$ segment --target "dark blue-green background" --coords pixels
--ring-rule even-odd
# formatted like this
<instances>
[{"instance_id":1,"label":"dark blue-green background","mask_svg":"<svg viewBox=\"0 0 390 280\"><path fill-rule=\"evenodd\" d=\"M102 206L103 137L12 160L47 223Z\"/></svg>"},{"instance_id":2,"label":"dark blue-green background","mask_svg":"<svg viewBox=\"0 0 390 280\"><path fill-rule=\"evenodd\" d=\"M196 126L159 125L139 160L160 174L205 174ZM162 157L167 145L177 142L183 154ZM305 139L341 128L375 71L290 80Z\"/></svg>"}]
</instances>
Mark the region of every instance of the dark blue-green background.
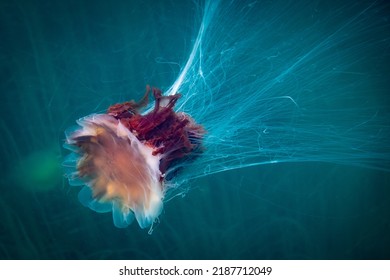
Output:
<instances>
[{"instance_id":1,"label":"dark blue-green background","mask_svg":"<svg viewBox=\"0 0 390 280\"><path fill-rule=\"evenodd\" d=\"M175 63L185 61L197 30L200 15L191 1L19 1L0 2L0 127L1 131L0 170L1 193L0 198L0 259L261 259L388 259L390 255L390 172L319 163L289 163L255 167L221 173L192 182L193 188L186 196L168 201L152 236L134 224L127 229L114 228L110 214L98 214L81 206L77 199L78 189L69 187L59 166L65 152L61 147L64 137L63 131L78 118L93 112L101 112L110 104L141 96L147 83L165 88L172 83L180 68Z\"/></svg>"}]
</instances>

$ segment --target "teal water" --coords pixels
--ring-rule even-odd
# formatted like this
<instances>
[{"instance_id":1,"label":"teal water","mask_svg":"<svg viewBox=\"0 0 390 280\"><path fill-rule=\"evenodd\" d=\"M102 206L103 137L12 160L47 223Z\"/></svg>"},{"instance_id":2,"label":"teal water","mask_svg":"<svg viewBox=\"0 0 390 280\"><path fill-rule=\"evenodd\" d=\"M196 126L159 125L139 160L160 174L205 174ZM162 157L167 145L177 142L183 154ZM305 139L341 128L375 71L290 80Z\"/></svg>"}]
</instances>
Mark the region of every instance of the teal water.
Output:
<instances>
[{"instance_id":1,"label":"teal water","mask_svg":"<svg viewBox=\"0 0 390 280\"><path fill-rule=\"evenodd\" d=\"M113 227L111 214L98 214L83 207L77 200L78 189L68 185L60 165L65 152L62 147L65 129L73 125L76 119L93 112L103 112L110 104L142 96L146 83L166 88L171 85L180 70L176 63L185 61L197 31L200 15L192 2L176 1L95 1L2 1L0 5L0 74L1 139L0 144L1 196L0 259L390 259L390 172L373 169L327 163L283 163L232 170L190 181L191 189L184 197L178 197L167 202L158 223L151 234L134 224L125 230ZM367 53L376 52L384 58L379 64L371 65L373 74L380 79L380 92L388 93L388 48L372 49L373 43ZM389 40L389 25L382 25L383 40ZM373 97L377 103L388 102L388 98ZM388 18L388 8L382 17ZM287 9L286 13L298 13Z\"/></svg>"}]
</instances>

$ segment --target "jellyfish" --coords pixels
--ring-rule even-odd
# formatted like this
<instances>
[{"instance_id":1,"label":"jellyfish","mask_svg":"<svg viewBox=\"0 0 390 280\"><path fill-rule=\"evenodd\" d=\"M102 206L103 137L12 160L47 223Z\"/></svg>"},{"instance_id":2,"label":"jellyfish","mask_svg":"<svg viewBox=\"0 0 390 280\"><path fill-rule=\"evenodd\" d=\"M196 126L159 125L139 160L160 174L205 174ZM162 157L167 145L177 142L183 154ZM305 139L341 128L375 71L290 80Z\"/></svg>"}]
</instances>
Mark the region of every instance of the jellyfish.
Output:
<instances>
[{"instance_id":1,"label":"jellyfish","mask_svg":"<svg viewBox=\"0 0 390 280\"><path fill-rule=\"evenodd\" d=\"M144 96L139 102L129 101L110 106L104 114L93 114L78 120L79 127L66 131L66 147L74 152L65 159L64 165L71 185L83 185L78 197L82 204L97 212L112 212L115 226L126 227L135 219L142 228L151 227L161 213L165 201L178 193L187 193L191 180L235 169L286 162L322 162L390 171L389 119L388 82L383 73L387 73L390 54L388 50L390 35L387 20L387 4L380 1L324 4L301 1L260 3L256 1L206 1L195 2L197 28L190 36L191 46L173 80L162 90L148 87ZM154 99L154 106L149 106L150 90Z\"/></svg>"},{"instance_id":2,"label":"jellyfish","mask_svg":"<svg viewBox=\"0 0 390 280\"><path fill-rule=\"evenodd\" d=\"M112 211L114 223L119 228L126 227L136 219L141 228L149 227L161 212L165 194L169 185L167 178L172 177L173 167L183 160L195 157L201 152L201 142L204 132L203 126L199 125L188 115L182 112L175 112L173 108L180 95L163 96L161 90L153 88L154 109L141 115L140 110L148 104L150 88L149 85L144 96L139 102L132 101L114 105L109 107L106 114L94 114L78 120L79 128L67 133L66 146L75 151L65 160L64 165L71 169L68 175L69 181L74 185L85 185L79 193L79 200L85 206L102 213Z\"/></svg>"}]
</instances>

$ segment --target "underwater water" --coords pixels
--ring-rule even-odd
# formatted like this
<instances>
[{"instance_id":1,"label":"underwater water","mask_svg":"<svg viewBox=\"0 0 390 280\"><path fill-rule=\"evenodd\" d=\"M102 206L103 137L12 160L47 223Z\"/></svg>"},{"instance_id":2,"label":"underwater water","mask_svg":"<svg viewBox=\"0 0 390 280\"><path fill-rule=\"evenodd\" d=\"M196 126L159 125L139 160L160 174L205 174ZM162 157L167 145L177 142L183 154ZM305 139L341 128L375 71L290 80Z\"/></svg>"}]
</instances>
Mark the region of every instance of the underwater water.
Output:
<instances>
[{"instance_id":1,"label":"underwater water","mask_svg":"<svg viewBox=\"0 0 390 280\"><path fill-rule=\"evenodd\" d=\"M2 1L0 5L1 136L0 163L1 197L0 259L390 259L390 184L389 103L390 44L389 5L384 1L316 1L301 1L290 3L283 1L219 1L21 1ZM62 147L65 138L64 131L79 118L95 112L102 113L112 104L142 97L147 83L172 93L178 91L184 95L177 107L206 127L204 156L184 167L176 179L177 197L168 200L151 234L134 223L125 229L114 228L111 214L98 214L82 206L77 199L79 188L69 186L60 164L67 153ZM196 51L183 78L179 78L197 43Z\"/></svg>"}]
</instances>

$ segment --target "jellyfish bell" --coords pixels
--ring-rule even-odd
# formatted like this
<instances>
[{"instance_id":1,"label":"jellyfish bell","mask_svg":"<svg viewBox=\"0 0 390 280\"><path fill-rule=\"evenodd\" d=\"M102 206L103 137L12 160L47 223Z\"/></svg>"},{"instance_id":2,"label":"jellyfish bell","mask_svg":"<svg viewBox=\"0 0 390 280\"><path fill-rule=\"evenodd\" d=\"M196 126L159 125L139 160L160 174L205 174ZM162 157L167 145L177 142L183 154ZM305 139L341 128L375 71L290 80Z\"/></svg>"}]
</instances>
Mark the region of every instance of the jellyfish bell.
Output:
<instances>
[{"instance_id":1,"label":"jellyfish bell","mask_svg":"<svg viewBox=\"0 0 390 280\"><path fill-rule=\"evenodd\" d=\"M95 198L103 203L114 202L113 206L121 211L114 211L115 214L126 213L123 219L116 218L117 226L124 226L123 222L134 214L127 210L132 209L137 218L140 225L150 224L151 220L160 214L163 195L163 186L160 180L161 174L158 167L159 165L160 155L152 156L152 148L145 146L129 131L123 125L120 121L109 115L91 115L80 122L82 129L70 138L71 143L79 146L83 154L78 162L77 169L81 178L85 178L92 194L91 198Z\"/></svg>"},{"instance_id":2,"label":"jellyfish bell","mask_svg":"<svg viewBox=\"0 0 390 280\"><path fill-rule=\"evenodd\" d=\"M97 212L112 212L115 226L120 228L127 227L135 218L142 229L150 226L161 213L165 196L169 186L167 179L173 176L171 170L181 161L194 156L200 149L202 137L204 133L202 126L196 124L190 116L182 112L175 112L173 108L180 95L163 96L161 91L153 88L153 94L155 101L154 108L142 114L140 112L148 103L150 88L148 87L142 100L138 102L132 101L114 105L109 108L106 114L94 114L83 118L77 121L79 127L67 133L65 147L74 152L63 162L71 185L85 185L79 193L79 199L82 204Z\"/></svg>"}]
</instances>

